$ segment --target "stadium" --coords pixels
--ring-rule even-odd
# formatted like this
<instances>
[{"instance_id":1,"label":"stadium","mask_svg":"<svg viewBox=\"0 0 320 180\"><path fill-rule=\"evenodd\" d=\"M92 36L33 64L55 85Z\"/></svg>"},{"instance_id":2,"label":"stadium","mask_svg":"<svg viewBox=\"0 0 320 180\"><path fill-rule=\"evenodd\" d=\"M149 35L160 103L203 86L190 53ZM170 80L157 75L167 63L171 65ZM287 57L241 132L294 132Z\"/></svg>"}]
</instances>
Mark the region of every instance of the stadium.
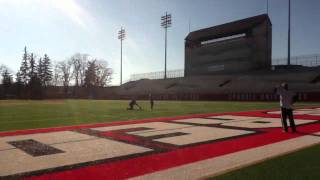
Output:
<instances>
[{"instance_id":1,"label":"stadium","mask_svg":"<svg viewBox=\"0 0 320 180\"><path fill-rule=\"evenodd\" d=\"M256 101L273 101L278 99L273 90L282 82L288 82L291 88L295 90L300 100L307 101L320 101L320 88L319 84L320 78L319 70L318 55L314 55L302 57L291 57L295 60L293 64L287 65L279 60L280 65L273 65L271 60L272 26L267 14L257 16L191 32L185 37L185 66L184 70L175 70L166 72L167 78L163 80L164 72L160 72L140 74L132 74L130 80L120 86L101 88L95 89L89 92L84 89L69 89L69 92L65 93L63 88L57 89L49 89L46 98L71 98L120 99L130 99L134 97L138 99L147 99L150 93L158 100L233 100Z\"/></svg>"},{"instance_id":2,"label":"stadium","mask_svg":"<svg viewBox=\"0 0 320 180\"><path fill-rule=\"evenodd\" d=\"M167 70L167 31L171 24L171 14L166 13L161 18L161 25L165 31L165 65L164 71L144 73L132 73L128 79L123 81L123 46L126 34L124 27L118 32L118 39L121 43L121 55L119 79L120 85L107 85L111 80L112 71L103 60L89 59L89 55L77 53L67 61L60 61L51 72L49 56L40 57L37 65L33 62L38 58L25 47L21 65L14 81L9 69L3 66L0 88L0 179L219 179L318 179L320 166L319 156L320 144L320 54L297 56L290 56L290 0L289 1L288 58L273 58L274 26L269 12L225 22L205 28L200 28L190 31L183 35L183 69ZM83 26L83 22L79 19L72 17L79 26ZM80 6L74 6L80 11Z\"/></svg>"}]
</instances>

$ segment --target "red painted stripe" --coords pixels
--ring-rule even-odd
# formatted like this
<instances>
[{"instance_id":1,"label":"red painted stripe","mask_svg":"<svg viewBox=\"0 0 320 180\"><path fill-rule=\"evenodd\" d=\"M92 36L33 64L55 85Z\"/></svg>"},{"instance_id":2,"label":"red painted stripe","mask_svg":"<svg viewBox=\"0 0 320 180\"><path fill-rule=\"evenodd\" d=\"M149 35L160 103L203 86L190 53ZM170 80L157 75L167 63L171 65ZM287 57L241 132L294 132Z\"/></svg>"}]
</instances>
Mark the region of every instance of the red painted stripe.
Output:
<instances>
[{"instance_id":1,"label":"red painted stripe","mask_svg":"<svg viewBox=\"0 0 320 180\"><path fill-rule=\"evenodd\" d=\"M185 164L190 163L239 151L285 140L301 136L315 132L320 131L320 124L298 126L299 134L283 133L280 128L261 129L267 133L265 133L218 142L180 149L170 152L152 155L109 163L102 164L59 172L46 174L38 176L31 177L31 179L87 179L91 178L98 179L122 179L141 175ZM73 126L49 128L29 130L25 130L10 132L0 132L0 136L6 136L19 135L60 131L73 130L81 128L90 128L106 126L124 125L131 124L151 122L175 120L189 118L198 118L219 115L237 115L246 116L269 117L279 118L281 115L271 114L266 114L264 109L263 111L240 112L230 113L208 114L202 114L183 116L164 118L153 118L141 120L134 120L118 122L94 124L90 124ZM300 115L296 115L295 118L320 120L320 116Z\"/></svg>"},{"instance_id":2,"label":"red painted stripe","mask_svg":"<svg viewBox=\"0 0 320 180\"><path fill-rule=\"evenodd\" d=\"M314 133L320 131L320 123L305 125L298 127L299 133L294 134L292 133L283 133L281 128L265 129L267 133L253 135L224 141L201 145L193 147L189 147L170 152L152 155L109 163L101 164L93 166L88 166L82 168L47 174L28 178L29 179L124 179L158 171L186 164L235 152L278 142Z\"/></svg>"},{"instance_id":3,"label":"red painted stripe","mask_svg":"<svg viewBox=\"0 0 320 180\"><path fill-rule=\"evenodd\" d=\"M73 126L67 126L59 127L47 128L37 129L21 130L6 132L0 132L0 137L3 136L23 135L30 134L40 133L53 132L60 131L73 130L83 128L91 128L107 126L123 125L132 124L151 122L163 121L174 120L190 118L199 118L211 116L226 115L230 115L251 116L264 117L279 118L280 116L281 115L273 114L267 114L263 112L272 111L276 111L280 109L274 109L272 110L262 110L242 112L221 113L199 114L190 115L184 116L169 117L161 118L151 118L140 120L129 120L117 122L103 123L89 124L85 124ZM305 119L320 120L320 116L300 115L295 115L295 118L300 119ZM305 107L308 108L317 108L315 107Z\"/></svg>"}]
</instances>

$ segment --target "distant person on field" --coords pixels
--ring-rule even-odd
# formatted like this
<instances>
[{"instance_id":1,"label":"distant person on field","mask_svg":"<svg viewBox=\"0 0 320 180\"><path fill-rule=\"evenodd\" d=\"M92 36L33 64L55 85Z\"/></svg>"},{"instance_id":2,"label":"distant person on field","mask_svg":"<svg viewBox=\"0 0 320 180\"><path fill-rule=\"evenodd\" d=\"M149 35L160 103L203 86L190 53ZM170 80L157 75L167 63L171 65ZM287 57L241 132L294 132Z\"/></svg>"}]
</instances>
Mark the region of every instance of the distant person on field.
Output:
<instances>
[{"instance_id":1,"label":"distant person on field","mask_svg":"<svg viewBox=\"0 0 320 180\"><path fill-rule=\"evenodd\" d=\"M153 110L154 102L154 100L152 94L149 94L150 106L151 110Z\"/></svg>"},{"instance_id":2,"label":"distant person on field","mask_svg":"<svg viewBox=\"0 0 320 180\"><path fill-rule=\"evenodd\" d=\"M292 131L292 132L296 132L296 128L293 115L293 104L297 99L297 97L295 93L291 91L289 91L288 84L286 83L282 83L280 86L275 89L276 93L280 96L280 98L281 116L282 124L284 132L288 132L287 119L288 117L289 119L290 124Z\"/></svg>"},{"instance_id":3,"label":"distant person on field","mask_svg":"<svg viewBox=\"0 0 320 180\"><path fill-rule=\"evenodd\" d=\"M130 102L129 103L129 108L128 106L127 110L134 110L134 106L136 106L140 109L138 110L142 110L142 109L137 103L135 99L136 98L132 98Z\"/></svg>"}]
</instances>

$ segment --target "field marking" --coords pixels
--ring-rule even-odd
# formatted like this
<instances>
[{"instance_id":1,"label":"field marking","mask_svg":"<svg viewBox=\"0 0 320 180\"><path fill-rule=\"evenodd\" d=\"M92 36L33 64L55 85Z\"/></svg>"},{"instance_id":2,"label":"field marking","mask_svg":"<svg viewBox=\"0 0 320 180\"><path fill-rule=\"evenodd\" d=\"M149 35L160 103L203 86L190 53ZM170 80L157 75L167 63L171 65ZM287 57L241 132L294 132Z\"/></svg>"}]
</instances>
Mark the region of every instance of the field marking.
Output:
<instances>
[{"instance_id":1,"label":"field marking","mask_svg":"<svg viewBox=\"0 0 320 180\"><path fill-rule=\"evenodd\" d=\"M186 135L156 139L155 141L160 142L166 143L179 146L192 144L204 142L209 141L218 140L222 139L251 134L255 133L254 131L250 131L240 130L230 129L211 127L201 127L193 126L193 127L176 130L177 129L158 132L152 132L140 133L137 135L145 137L158 135L167 134L175 132L179 132L186 133Z\"/></svg>"},{"instance_id":2,"label":"field marking","mask_svg":"<svg viewBox=\"0 0 320 180\"><path fill-rule=\"evenodd\" d=\"M186 166L186 163L202 162L214 157L218 158L233 152L239 152L247 148L252 148L262 146L274 142L285 141L292 138L296 138L303 134L282 134L280 128L272 129L267 127L273 123L268 121L278 121L276 127L281 127L280 118L275 115L269 115L264 111L257 111L253 112L229 113L183 116L185 117L157 118L132 121L74 126L29 130L3 133L0 139L6 139L6 142L23 140L28 142L28 138L53 147L67 153L69 157L61 158L55 158L63 155L63 153L50 155L36 158L50 162L40 162L45 166L49 164L52 169L37 170L33 171L26 164L18 168L29 168L21 177L33 175L40 175L46 177L55 177L54 174L62 174L63 179L67 174L70 178L80 173L84 177L90 176L90 171L82 169L99 169L99 173L95 177L101 177L102 173L112 174L111 178L119 176L108 169L99 168L97 166L110 167L116 168L114 172L122 172L123 169L128 169L125 173L120 175L120 177L128 178L154 172L156 173L169 168L176 168ZM2 144L0 140L0 151L12 151L9 154L0 152L5 156L0 156L0 160L7 160L11 163L17 163L17 167L25 161L12 162L8 159L17 159L18 155L24 156L23 160L28 152L7 144ZM301 123L306 123L306 126L301 126L301 130L304 129L311 132L318 132L320 127L319 123L309 124L319 120L308 120L308 118L313 119L318 119L320 117L298 116L302 118ZM63 133L81 133L81 130L88 129L93 134L82 132L85 135L90 135L91 139L81 141L76 137L65 143L59 140L69 136ZM167 144L171 144L174 148L163 151L158 151L152 146L147 146L143 144L137 144L137 140L144 143L154 142ZM133 161L137 163L143 162L140 166L145 168L133 170L129 167L125 168L121 168L113 164L118 164L118 157L124 157L120 158L123 163ZM143 148L147 151L131 151L135 156L122 155L121 151L126 152L129 148L122 145L132 145L138 148ZM165 166L153 164L145 166L147 163L145 159L157 160L159 164L164 164ZM111 141L116 141L119 145L122 144L120 149L111 147L112 145L104 140ZM113 148L114 155L107 156L105 149ZM51 137L44 138L46 134L60 134L58 139ZM181 153L186 157L192 158L185 161L180 159ZM225 145L224 152L214 151ZM236 147L239 140L245 144L242 146ZM248 127L248 124L244 125L241 129L243 123L247 123L257 125ZM231 143L226 139L233 136L238 138L231 139ZM3 168L2 165L6 163L0 163L0 172ZM81 173L74 165L79 165ZM298 120L296 125L300 125L300 120ZM259 127L268 129L254 129ZM260 139L257 143L253 139ZM102 148L103 155L99 154ZM57 163L61 163L57 166L52 164ZM20 174L11 174L15 177ZM256 130L257 136L253 135ZM30 164L37 164L37 162L33 162ZM73 148L78 147L79 151ZM96 132L98 136L93 136ZM227 123L231 123L230 127ZM276 132L276 136L272 135ZM71 162L72 166L68 166ZM120 152L118 155L116 151Z\"/></svg>"},{"instance_id":3,"label":"field marking","mask_svg":"<svg viewBox=\"0 0 320 180\"><path fill-rule=\"evenodd\" d=\"M7 143L8 142L12 141L16 141L28 139L32 139L46 144L55 144L63 142L69 142L77 140L83 140L90 139L93 137L82 134L70 131L62 131L58 132L55 132L43 133L24 135L8 136L4 137L0 137L0 150L11 148L13 148L15 147Z\"/></svg>"},{"instance_id":4,"label":"field marking","mask_svg":"<svg viewBox=\"0 0 320 180\"><path fill-rule=\"evenodd\" d=\"M72 134L73 133L79 136L78 140L84 140L82 141L73 141L66 143L60 143L56 142L54 138L49 137L52 133L39 134L35 134L33 139L39 140L41 142L45 144L54 143L49 145L52 147L60 150L64 152L62 153L48 155L44 156L34 157L21 150L17 148L4 151L1 151L0 162L0 176L7 176L22 173L41 170L76 164L98 160L107 159L133 154L148 152L153 150L144 147L133 145L128 144L112 140L107 139L97 138L92 139L92 136L82 134L78 133L65 131L60 133ZM21 136L19 137L13 137L1 139L2 142L6 142L19 139L26 139ZM69 140L74 140L75 136L71 136ZM60 137L60 141L66 141ZM65 134L64 138L68 138Z\"/></svg>"},{"instance_id":5,"label":"field marking","mask_svg":"<svg viewBox=\"0 0 320 180\"><path fill-rule=\"evenodd\" d=\"M124 125L114 126L101 127L95 128L91 128L91 129L103 132L117 130L132 128L143 127L152 128L152 130L151 130L137 131L142 133L143 132L158 131L172 129L179 129L188 127L192 127L192 125L187 125L175 124L163 122L152 122L148 123L141 123Z\"/></svg>"},{"instance_id":6,"label":"field marking","mask_svg":"<svg viewBox=\"0 0 320 180\"><path fill-rule=\"evenodd\" d=\"M307 135L300 137L275 143L246 150L217 157L193 163L172 168L165 170L136 177L132 178L134 180L145 180L151 179L155 180L157 179L162 180L165 176L165 179L198 179L211 176L215 176L234 170L241 168L264 161L268 159L287 154L310 146L315 145L320 143L320 131L314 134L318 136Z\"/></svg>"},{"instance_id":7,"label":"field marking","mask_svg":"<svg viewBox=\"0 0 320 180\"><path fill-rule=\"evenodd\" d=\"M174 120L173 122L177 122L188 123L203 125L220 125L233 127L248 128L252 129L259 128L271 128L282 127L281 122L279 118L254 117L246 116L226 115L222 115L224 116L215 116L218 118L225 119L229 119L227 120L221 120L211 119L205 118L207 119L201 118L194 118L178 120ZM315 122L318 120L316 120L295 119L295 124L297 125L301 125ZM209 117L214 119L214 116Z\"/></svg>"}]
</instances>

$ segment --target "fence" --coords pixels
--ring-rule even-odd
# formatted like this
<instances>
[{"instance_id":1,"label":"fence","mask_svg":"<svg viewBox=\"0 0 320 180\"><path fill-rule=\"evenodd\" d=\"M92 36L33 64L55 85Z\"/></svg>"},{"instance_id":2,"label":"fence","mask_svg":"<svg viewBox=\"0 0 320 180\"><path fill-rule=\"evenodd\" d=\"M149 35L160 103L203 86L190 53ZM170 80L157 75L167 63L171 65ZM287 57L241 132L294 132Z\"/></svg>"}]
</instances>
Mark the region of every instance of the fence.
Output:
<instances>
[{"instance_id":1,"label":"fence","mask_svg":"<svg viewBox=\"0 0 320 180\"><path fill-rule=\"evenodd\" d=\"M320 54L314 54L310 55L306 55L298 56L291 57L290 62L291 64L296 65L300 65L310 67L319 66L320 64ZM287 58L275 58L277 59L273 59L272 62L273 65L283 65L287 64Z\"/></svg>"},{"instance_id":2,"label":"fence","mask_svg":"<svg viewBox=\"0 0 320 180\"><path fill-rule=\"evenodd\" d=\"M119 88L117 87L97 87L92 89L88 89L83 87L70 87L66 89L60 86L51 86L43 89L42 94L42 99L63 99L67 98L82 99L100 99L127 100L131 99L133 95L118 94ZM223 93L219 94L209 93L173 93L153 94L153 98L156 100L182 100L205 101L278 101L279 97L273 93ZM298 101L320 101L320 92L298 92ZM135 94L134 97L139 100L148 100L150 95L146 94ZM21 98L28 98L30 97L18 96L1 96L1 87L0 85L0 99Z\"/></svg>"},{"instance_id":3,"label":"fence","mask_svg":"<svg viewBox=\"0 0 320 180\"><path fill-rule=\"evenodd\" d=\"M291 64L294 65L300 65L309 67L320 66L320 54L311 54L313 55L309 55L295 56L291 57ZM142 79L163 79L164 77L164 71L158 71L160 72L155 72L136 74L132 74L129 81L134 81ZM176 69L178 70L173 70L167 71L167 78L175 78L184 77L184 69ZM287 64L287 58L274 58L276 59L272 59L272 65L283 65Z\"/></svg>"},{"instance_id":4,"label":"fence","mask_svg":"<svg viewBox=\"0 0 320 180\"><path fill-rule=\"evenodd\" d=\"M152 72L148 73L134 74L130 76L130 81L134 81L142 79L163 79L164 77L164 71L160 71L158 72ZM175 78L184 77L184 69L179 69L177 70L171 70L167 71L167 78Z\"/></svg>"},{"instance_id":5,"label":"fence","mask_svg":"<svg viewBox=\"0 0 320 180\"><path fill-rule=\"evenodd\" d=\"M155 100L178 100L205 101L279 101L279 96L274 93L229 93L221 94L201 93L175 93L171 94L154 94L152 95ZM298 99L298 101L320 101L320 93L316 92L299 92L297 93ZM109 98L114 99L119 99L128 100L132 98L132 96L128 95L114 95L109 97ZM141 95L135 95L136 99L143 100L148 100L149 98L148 94L143 94L145 95L139 94Z\"/></svg>"}]
</instances>

